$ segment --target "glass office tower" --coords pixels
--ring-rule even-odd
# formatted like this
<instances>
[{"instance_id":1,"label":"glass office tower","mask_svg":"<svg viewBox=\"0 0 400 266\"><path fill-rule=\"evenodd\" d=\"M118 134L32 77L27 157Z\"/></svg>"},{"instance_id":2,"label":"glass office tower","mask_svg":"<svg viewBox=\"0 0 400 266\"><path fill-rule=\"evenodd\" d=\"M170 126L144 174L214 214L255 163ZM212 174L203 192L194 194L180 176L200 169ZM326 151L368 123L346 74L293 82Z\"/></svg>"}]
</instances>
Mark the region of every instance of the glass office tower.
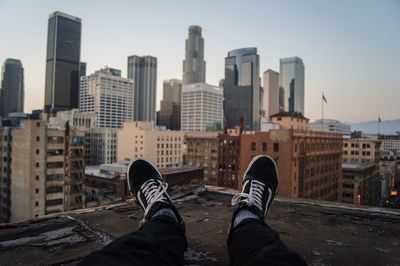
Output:
<instances>
[{"instance_id":1,"label":"glass office tower","mask_svg":"<svg viewBox=\"0 0 400 266\"><path fill-rule=\"evenodd\" d=\"M79 107L80 48L81 46L81 19L58 11L50 15L48 22L48 35L47 46L46 69L45 92L45 111L53 113L62 110L67 110Z\"/></svg>"},{"instance_id":2,"label":"glass office tower","mask_svg":"<svg viewBox=\"0 0 400 266\"><path fill-rule=\"evenodd\" d=\"M232 128L240 126L240 119L243 118L243 125L245 130L260 130L261 100L261 95L259 67L259 56L257 53L257 48L244 48L230 51L225 59L224 99L224 113L226 122L225 127Z\"/></svg>"},{"instance_id":3,"label":"glass office tower","mask_svg":"<svg viewBox=\"0 0 400 266\"><path fill-rule=\"evenodd\" d=\"M279 85L283 94L285 98L285 103L284 110L290 112L301 112L304 116L304 65L302 59L298 57L292 57L288 58L280 59L280 66Z\"/></svg>"},{"instance_id":4,"label":"glass office tower","mask_svg":"<svg viewBox=\"0 0 400 266\"><path fill-rule=\"evenodd\" d=\"M0 95L0 116L6 116L10 113L16 112L20 112L20 113L24 111L24 70L21 61L17 59L9 59L11 58L5 60L2 70L2 77Z\"/></svg>"}]
</instances>

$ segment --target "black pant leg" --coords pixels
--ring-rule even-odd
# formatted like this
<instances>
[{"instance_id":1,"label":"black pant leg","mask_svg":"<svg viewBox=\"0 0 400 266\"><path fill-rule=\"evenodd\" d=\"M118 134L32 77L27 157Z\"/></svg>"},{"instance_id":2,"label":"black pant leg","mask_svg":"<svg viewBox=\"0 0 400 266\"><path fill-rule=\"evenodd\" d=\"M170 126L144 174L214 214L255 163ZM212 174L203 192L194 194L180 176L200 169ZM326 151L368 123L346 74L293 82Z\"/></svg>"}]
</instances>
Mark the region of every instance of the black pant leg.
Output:
<instances>
[{"instance_id":1,"label":"black pant leg","mask_svg":"<svg viewBox=\"0 0 400 266\"><path fill-rule=\"evenodd\" d=\"M187 247L187 243L184 230L173 219L168 216L160 215L152 218L144 224L140 230L123 236L115 240L101 250L92 253L82 259L79 265L170 265L184 265L184 252Z\"/></svg>"},{"instance_id":2,"label":"black pant leg","mask_svg":"<svg viewBox=\"0 0 400 266\"><path fill-rule=\"evenodd\" d=\"M297 253L289 249L280 239L279 234L272 229L262 221L253 219L246 220L231 231L228 237L228 249L230 257L231 265L307 265L303 258Z\"/></svg>"}]
</instances>

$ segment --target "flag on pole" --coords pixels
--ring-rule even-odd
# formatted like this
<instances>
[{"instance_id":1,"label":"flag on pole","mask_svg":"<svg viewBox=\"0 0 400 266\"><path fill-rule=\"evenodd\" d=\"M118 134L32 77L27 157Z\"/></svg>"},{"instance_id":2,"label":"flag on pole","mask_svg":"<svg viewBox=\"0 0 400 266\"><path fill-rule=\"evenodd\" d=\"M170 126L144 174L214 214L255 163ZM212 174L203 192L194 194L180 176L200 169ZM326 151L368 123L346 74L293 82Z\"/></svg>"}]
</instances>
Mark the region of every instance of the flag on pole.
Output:
<instances>
[{"instance_id":1,"label":"flag on pole","mask_svg":"<svg viewBox=\"0 0 400 266\"><path fill-rule=\"evenodd\" d=\"M322 100L326 102L324 103L327 103L327 101L323 93L322 95Z\"/></svg>"}]
</instances>

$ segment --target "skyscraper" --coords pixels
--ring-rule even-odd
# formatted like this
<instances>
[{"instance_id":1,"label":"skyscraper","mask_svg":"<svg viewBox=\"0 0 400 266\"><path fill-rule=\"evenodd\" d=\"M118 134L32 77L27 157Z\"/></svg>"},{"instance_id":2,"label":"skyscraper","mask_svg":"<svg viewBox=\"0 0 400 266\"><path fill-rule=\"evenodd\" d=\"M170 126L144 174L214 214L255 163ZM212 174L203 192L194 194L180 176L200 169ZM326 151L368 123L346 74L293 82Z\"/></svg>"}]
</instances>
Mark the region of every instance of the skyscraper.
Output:
<instances>
[{"instance_id":1,"label":"skyscraper","mask_svg":"<svg viewBox=\"0 0 400 266\"><path fill-rule=\"evenodd\" d=\"M259 56L257 53L257 48L244 48L231 51L230 51L225 59L224 101L224 113L226 121L226 127L231 128L240 126L240 118L244 118L244 130L260 130L261 98L259 66Z\"/></svg>"},{"instance_id":2,"label":"skyscraper","mask_svg":"<svg viewBox=\"0 0 400 266\"><path fill-rule=\"evenodd\" d=\"M280 59L280 65L279 86L283 89L279 92L284 95L285 99L285 103L284 110L291 112L301 112L304 116L304 65L302 59L298 57L292 57L288 58Z\"/></svg>"},{"instance_id":3,"label":"skyscraper","mask_svg":"<svg viewBox=\"0 0 400 266\"><path fill-rule=\"evenodd\" d=\"M156 121L156 94L157 72L157 58L150 56L145 56L141 57L139 56L133 55L128 57L128 78L134 80L135 95L134 102L134 121Z\"/></svg>"},{"instance_id":4,"label":"skyscraper","mask_svg":"<svg viewBox=\"0 0 400 266\"><path fill-rule=\"evenodd\" d=\"M17 59L6 59L3 66L2 71L2 78L0 94L0 116L6 116L10 113L15 112L24 112L24 70L21 61Z\"/></svg>"},{"instance_id":5,"label":"skyscraper","mask_svg":"<svg viewBox=\"0 0 400 266\"><path fill-rule=\"evenodd\" d=\"M265 113L264 115L267 120L270 120L270 116L279 113L280 108L279 107L279 73L273 70L269 69L263 73L263 86L264 90L263 101L263 109Z\"/></svg>"},{"instance_id":6,"label":"skyscraper","mask_svg":"<svg viewBox=\"0 0 400 266\"><path fill-rule=\"evenodd\" d=\"M81 33L81 19L58 11L50 15L48 22L48 31L46 65L45 94L45 108L46 112L56 112L62 110L68 110L74 108L78 108L79 104L79 84Z\"/></svg>"},{"instance_id":7,"label":"skyscraper","mask_svg":"<svg viewBox=\"0 0 400 266\"><path fill-rule=\"evenodd\" d=\"M172 130L179 130L181 121L181 102L182 84L182 80L173 79L168 80L164 80L163 85L163 99L161 102L160 107L158 124Z\"/></svg>"},{"instance_id":8,"label":"skyscraper","mask_svg":"<svg viewBox=\"0 0 400 266\"><path fill-rule=\"evenodd\" d=\"M206 63L204 60L204 40L202 37L202 27L193 25L189 27L189 32L188 39L186 39L185 52L185 60L183 60L183 85L197 83L205 83L205 75Z\"/></svg>"},{"instance_id":9,"label":"skyscraper","mask_svg":"<svg viewBox=\"0 0 400 266\"><path fill-rule=\"evenodd\" d=\"M81 87L80 96L80 108L81 112L96 112L96 118L95 123L96 127L121 128L125 121L131 121L133 117L133 110L134 106L133 102L134 96L134 90L133 81L125 78L121 78L121 71L116 69L108 68L107 68L96 71L95 73L85 77L82 77L80 87Z\"/></svg>"}]
</instances>

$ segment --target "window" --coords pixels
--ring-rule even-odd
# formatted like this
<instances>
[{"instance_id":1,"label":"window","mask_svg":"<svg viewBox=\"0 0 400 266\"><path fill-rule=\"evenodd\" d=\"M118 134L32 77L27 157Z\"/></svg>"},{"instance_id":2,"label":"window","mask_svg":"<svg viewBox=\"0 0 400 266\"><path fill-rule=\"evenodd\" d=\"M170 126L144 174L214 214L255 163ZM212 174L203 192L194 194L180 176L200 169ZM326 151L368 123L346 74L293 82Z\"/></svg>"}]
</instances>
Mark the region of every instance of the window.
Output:
<instances>
[{"instance_id":1,"label":"window","mask_svg":"<svg viewBox=\"0 0 400 266\"><path fill-rule=\"evenodd\" d=\"M40 141L40 137L38 135L36 138L37 143L38 142Z\"/></svg>"},{"instance_id":2,"label":"window","mask_svg":"<svg viewBox=\"0 0 400 266\"><path fill-rule=\"evenodd\" d=\"M37 187L35 190L36 195L37 194L39 193L39 189Z\"/></svg>"},{"instance_id":3,"label":"window","mask_svg":"<svg viewBox=\"0 0 400 266\"><path fill-rule=\"evenodd\" d=\"M37 207L39 206L39 202L37 200L35 203L36 208Z\"/></svg>"},{"instance_id":4,"label":"window","mask_svg":"<svg viewBox=\"0 0 400 266\"><path fill-rule=\"evenodd\" d=\"M39 163L37 161L36 166L37 167L39 167Z\"/></svg>"},{"instance_id":5,"label":"window","mask_svg":"<svg viewBox=\"0 0 400 266\"><path fill-rule=\"evenodd\" d=\"M37 122L36 125L38 127L40 127L40 122Z\"/></svg>"},{"instance_id":6,"label":"window","mask_svg":"<svg viewBox=\"0 0 400 266\"><path fill-rule=\"evenodd\" d=\"M273 147L274 152L279 152L279 143L275 143L274 142Z\"/></svg>"},{"instance_id":7,"label":"window","mask_svg":"<svg viewBox=\"0 0 400 266\"><path fill-rule=\"evenodd\" d=\"M61 205L63 202L63 200L61 199L54 199L52 200L48 200L46 201L46 205L49 206Z\"/></svg>"},{"instance_id":8,"label":"window","mask_svg":"<svg viewBox=\"0 0 400 266\"><path fill-rule=\"evenodd\" d=\"M39 176L37 174L36 179L37 182L39 180Z\"/></svg>"},{"instance_id":9,"label":"window","mask_svg":"<svg viewBox=\"0 0 400 266\"><path fill-rule=\"evenodd\" d=\"M36 151L37 156L39 153L40 155L40 150L38 148Z\"/></svg>"},{"instance_id":10,"label":"window","mask_svg":"<svg viewBox=\"0 0 400 266\"><path fill-rule=\"evenodd\" d=\"M267 151L267 143L262 143L262 149L263 151ZM296 145L296 147L297 147L297 146Z\"/></svg>"},{"instance_id":11,"label":"window","mask_svg":"<svg viewBox=\"0 0 400 266\"><path fill-rule=\"evenodd\" d=\"M256 150L256 144L257 143L253 142L251 144L251 150L254 151Z\"/></svg>"}]
</instances>

